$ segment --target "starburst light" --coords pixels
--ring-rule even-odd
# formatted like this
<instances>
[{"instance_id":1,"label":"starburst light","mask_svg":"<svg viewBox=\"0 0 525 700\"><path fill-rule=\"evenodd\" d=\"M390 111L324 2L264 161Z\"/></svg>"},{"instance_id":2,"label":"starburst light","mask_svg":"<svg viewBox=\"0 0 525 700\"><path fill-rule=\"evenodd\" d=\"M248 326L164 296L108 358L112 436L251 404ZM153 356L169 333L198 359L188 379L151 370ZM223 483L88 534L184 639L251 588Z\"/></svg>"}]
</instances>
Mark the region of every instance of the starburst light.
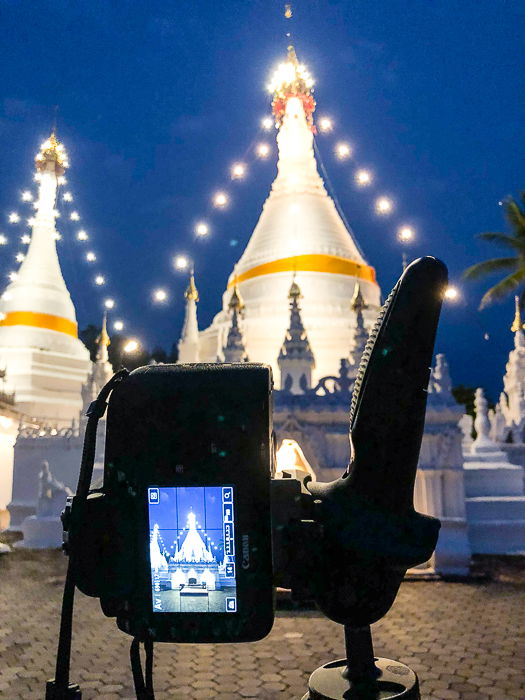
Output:
<instances>
[{"instance_id":1,"label":"starburst light","mask_svg":"<svg viewBox=\"0 0 525 700\"><path fill-rule=\"evenodd\" d=\"M393 209L393 201L389 198L385 196L381 196L376 200L375 205L375 209L377 214L382 215L387 215L391 213Z\"/></svg>"},{"instance_id":2,"label":"starburst light","mask_svg":"<svg viewBox=\"0 0 525 700\"><path fill-rule=\"evenodd\" d=\"M270 152L270 146L266 143L259 143L256 149L256 153L258 157L263 158L267 158Z\"/></svg>"},{"instance_id":3,"label":"starburst light","mask_svg":"<svg viewBox=\"0 0 525 700\"><path fill-rule=\"evenodd\" d=\"M359 187L364 187L369 185L372 183L373 177L370 171L363 169L359 169L355 174L355 181Z\"/></svg>"},{"instance_id":4,"label":"starburst light","mask_svg":"<svg viewBox=\"0 0 525 700\"><path fill-rule=\"evenodd\" d=\"M33 196L31 192L28 190L26 190L22 192L21 197L22 201L27 202L31 201L33 200Z\"/></svg>"},{"instance_id":5,"label":"starburst light","mask_svg":"<svg viewBox=\"0 0 525 700\"><path fill-rule=\"evenodd\" d=\"M351 155L352 151L350 145L345 142L341 142L336 145L335 151L336 155L339 160L344 160L348 159Z\"/></svg>"},{"instance_id":6,"label":"starburst light","mask_svg":"<svg viewBox=\"0 0 525 700\"><path fill-rule=\"evenodd\" d=\"M105 284L105 279L103 275L97 275L94 280L96 285L100 286Z\"/></svg>"},{"instance_id":7,"label":"starburst light","mask_svg":"<svg viewBox=\"0 0 525 700\"><path fill-rule=\"evenodd\" d=\"M77 211L73 211L70 215L70 219L73 221L78 221L80 220L80 216L78 212Z\"/></svg>"},{"instance_id":8,"label":"starburst light","mask_svg":"<svg viewBox=\"0 0 525 700\"><path fill-rule=\"evenodd\" d=\"M228 202L228 197L226 193L221 191L216 193L213 198L213 205L219 208L222 208L226 206Z\"/></svg>"},{"instance_id":9,"label":"starburst light","mask_svg":"<svg viewBox=\"0 0 525 700\"><path fill-rule=\"evenodd\" d=\"M231 171L231 175L232 179L241 179L245 176L246 170L246 168L244 164L240 163L236 163L232 166Z\"/></svg>"},{"instance_id":10,"label":"starburst light","mask_svg":"<svg viewBox=\"0 0 525 700\"><path fill-rule=\"evenodd\" d=\"M153 298L155 302L157 302L161 303L166 301L167 299L167 292L163 289L160 288L153 291Z\"/></svg>"},{"instance_id":11,"label":"starburst light","mask_svg":"<svg viewBox=\"0 0 525 700\"><path fill-rule=\"evenodd\" d=\"M207 224L203 222L200 222L196 224L195 229L195 233L199 236L204 236L208 235L209 232L209 228Z\"/></svg>"},{"instance_id":12,"label":"starburst light","mask_svg":"<svg viewBox=\"0 0 525 700\"><path fill-rule=\"evenodd\" d=\"M17 223L19 222L21 217L20 216L17 212L11 212L8 217L9 223Z\"/></svg>"}]
</instances>

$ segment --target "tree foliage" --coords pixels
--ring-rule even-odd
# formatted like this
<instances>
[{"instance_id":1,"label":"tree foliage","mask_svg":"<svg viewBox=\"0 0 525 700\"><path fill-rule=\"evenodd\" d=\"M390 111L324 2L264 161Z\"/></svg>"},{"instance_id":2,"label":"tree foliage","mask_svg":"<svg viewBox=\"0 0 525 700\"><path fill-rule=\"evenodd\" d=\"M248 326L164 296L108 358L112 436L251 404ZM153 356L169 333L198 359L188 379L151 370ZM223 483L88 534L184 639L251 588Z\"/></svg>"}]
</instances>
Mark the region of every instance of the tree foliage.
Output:
<instances>
[{"instance_id":1,"label":"tree foliage","mask_svg":"<svg viewBox=\"0 0 525 700\"><path fill-rule=\"evenodd\" d=\"M487 290L480 301L480 310L495 301L502 300L512 293L521 292L520 303L523 308L525 300L525 191L520 196L520 202L511 197L503 201L504 214L511 233L491 232L480 233L478 237L508 251L509 255L505 257L493 258L476 264L468 268L464 273L464 278L470 280L480 279L499 272L507 273L501 280Z\"/></svg>"}]
</instances>

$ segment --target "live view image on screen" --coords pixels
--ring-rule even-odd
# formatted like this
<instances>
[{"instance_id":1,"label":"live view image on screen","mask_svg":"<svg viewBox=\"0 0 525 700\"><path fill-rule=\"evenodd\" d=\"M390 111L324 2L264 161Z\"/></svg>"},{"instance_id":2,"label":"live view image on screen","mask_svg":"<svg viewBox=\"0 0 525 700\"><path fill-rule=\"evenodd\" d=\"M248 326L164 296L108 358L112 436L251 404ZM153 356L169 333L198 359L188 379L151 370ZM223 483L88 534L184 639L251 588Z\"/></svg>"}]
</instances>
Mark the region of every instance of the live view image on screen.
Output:
<instances>
[{"instance_id":1,"label":"live view image on screen","mask_svg":"<svg viewBox=\"0 0 525 700\"><path fill-rule=\"evenodd\" d=\"M237 611L235 550L234 545L234 495L232 486L213 487L148 487L148 499L150 542L150 559L152 590L152 607L154 612L180 613L223 612L233 613Z\"/></svg>"}]
</instances>

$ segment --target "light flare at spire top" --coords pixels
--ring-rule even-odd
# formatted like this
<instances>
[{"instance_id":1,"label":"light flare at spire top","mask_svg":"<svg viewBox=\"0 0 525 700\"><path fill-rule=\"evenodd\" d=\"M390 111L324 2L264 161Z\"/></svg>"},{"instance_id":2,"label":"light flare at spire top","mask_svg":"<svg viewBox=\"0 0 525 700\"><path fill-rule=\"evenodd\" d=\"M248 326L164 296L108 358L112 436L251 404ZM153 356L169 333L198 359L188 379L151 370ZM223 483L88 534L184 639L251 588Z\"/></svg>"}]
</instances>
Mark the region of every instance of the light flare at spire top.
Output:
<instances>
[{"instance_id":1,"label":"light flare at spire top","mask_svg":"<svg viewBox=\"0 0 525 700\"><path fill-rule=\"evenodd\" d=\"M314 81L304 64L299 63L293 46L289 46L287 60L279 64L267 86L269 92L273 94L272 108L276 121L277 126L280 127L285 113L287 101L291 97L296 97L301 100L309 126L313 130L313 114L316 104L312 94L314 85Z\"/></svg>"},{"instance_id":2,"label":"light flare at spire top","mask_svg":"<svg viewBox=\"0 0 525 700\"><path fill-rule=\"evenodd\" d=\"M54 130L48 138L41 144L40 149L35 158L35 164L38 171L47 170L47 162L54 162L57 176L63 176L65 169L69 167L69 163L67 153L63 144L57 140Z\"/></svg>"}]
</instances>

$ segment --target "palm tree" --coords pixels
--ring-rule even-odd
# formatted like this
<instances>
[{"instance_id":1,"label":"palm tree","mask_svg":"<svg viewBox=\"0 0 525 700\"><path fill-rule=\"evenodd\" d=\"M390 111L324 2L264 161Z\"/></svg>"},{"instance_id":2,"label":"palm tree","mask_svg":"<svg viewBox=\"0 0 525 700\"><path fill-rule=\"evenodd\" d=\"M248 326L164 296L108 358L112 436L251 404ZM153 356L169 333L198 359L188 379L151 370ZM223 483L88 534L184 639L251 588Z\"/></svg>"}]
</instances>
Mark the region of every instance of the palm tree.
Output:
<instances>
[{"instance_id":1,"label":"palm tree","mask_svg":"<svg viewBox=\"0 0 525 700\"><path fill-rule=\"evenodd\" d=\"M525 210L520 207L525 206L525 192L521 192L520 197L522 204L510 197L503 202L505 216L512 233L491 232L481 233L478 237L485 241L489 241L512 252L510 257L494 258L471 266L463 274L464 278L471 280L478 279L500 271L509 272L500 282L489 288L482 298L479 306L480 310L494 301L501 300L524 285L525 281ZM525 302L525 290L523 290L520 299L520 305L523 306Z\"/></svg>"}]
</instances>

